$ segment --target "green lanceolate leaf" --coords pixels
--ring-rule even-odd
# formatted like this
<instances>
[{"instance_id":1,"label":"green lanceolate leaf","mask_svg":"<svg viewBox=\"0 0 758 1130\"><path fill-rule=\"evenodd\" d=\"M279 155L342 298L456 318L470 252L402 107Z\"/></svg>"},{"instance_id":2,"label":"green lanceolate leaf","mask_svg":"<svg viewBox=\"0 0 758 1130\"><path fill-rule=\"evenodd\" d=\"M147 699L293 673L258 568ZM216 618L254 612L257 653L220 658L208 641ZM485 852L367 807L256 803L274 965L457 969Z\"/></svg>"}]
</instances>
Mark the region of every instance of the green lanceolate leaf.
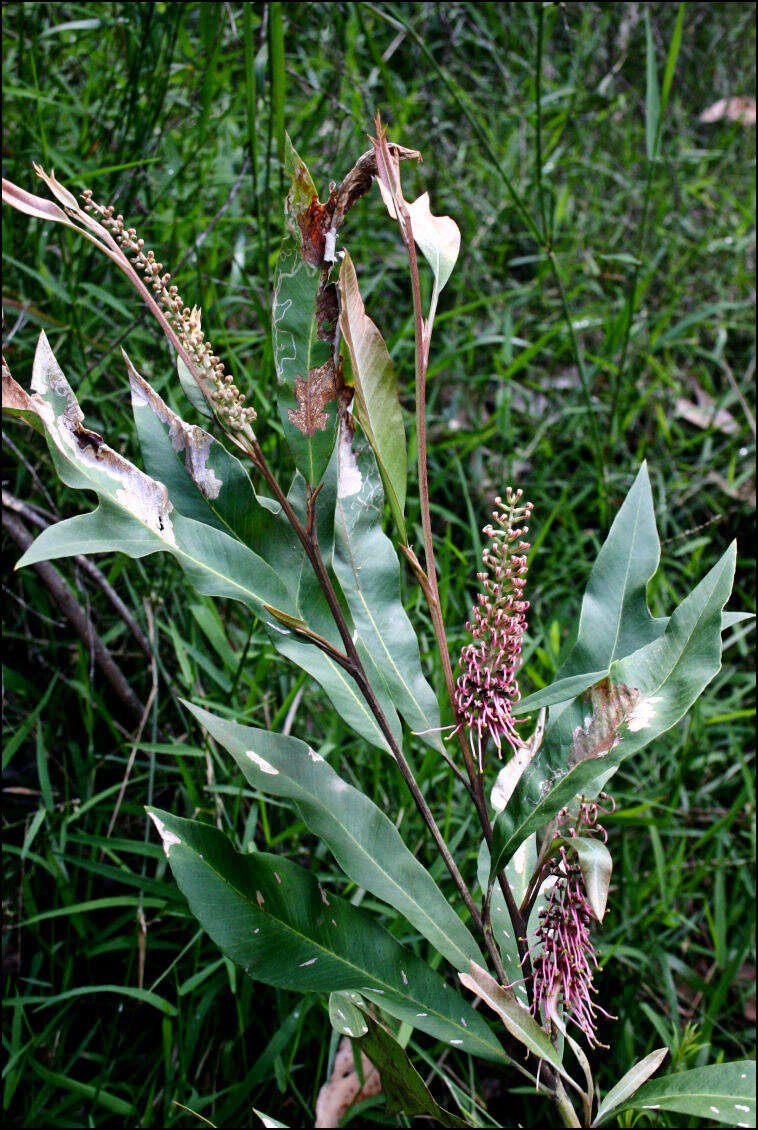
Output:
<instances>
[{"instance_id":1,"label":"green lanceolate leaf","mask_svg":"<svg viewBox=\"0 0 758 1130\"><path fill-rule=\"evenodd\" d=\"M279 384L278 404L286 438L297 467L312 488L318 484L328 463L335 442L338 404L335 367L325 325L326 313L317 309L323 254L323 236L318 223L323 211L308 171L287 138L285 167L291 179L291 188L285 206L286 230L276 266L272 312L275 367Z\"/></svg>"},{"instance_id":2,"label":"green lanceolate leaf","mask_svg":"<svg viewBox=\"0 0 758 1130\"><path fill-rule=\"evenodd\" d=\"M643 462L592 568L583 599L575 643L566 661L558 671L556 683L540 697L551 705L547 729L547 744L558 746L569 743L573 732L582 722L584 712L577 696L604 677L599 672L607 673L612 662L658 637L665 630L666 620L653 618L647 606L647 586L658 568L660 548L647 465ZM522 708L526 711L536 708L537 696L530 696ZM556 693L563 693L565 701L556 700ZM574 677L577 683L564 682Z\"/></svg>"},{"instance_id":3,"label":"green lanceolate leaf","mask_svg":"<svg viewBox=\"0 0 758 1130\"><path fill-rule=\"evenodd\" d=\"M518 705L519 716L546 706L552 707L548 729L553 741L567 740L573 729L581 720L583 712L579 702L563 715L570 703L608 674L612 663L661 637L668 623L668 617L653 617L647 605L647 586L658 568L660 548L647 465L643 463L593 566L583 598L576 640L568 657L551 685L522 699ZM722 630L749 618L750 613L723 613Z\"/></svg>"},{"instance_id":4,"label":"green lanceolate leaf","mask_svg":"<svg viewBox=\"0 0 758 1130\"><path fill-rule=\"evenodd\" d=\"M647 1082L629 1099L606 1109L602 1115L599 1110L594 1125L599 1125L607 1120L609 1114L617 1115L629 1109L653 1111L666 1110L722 1123L734 1127L756 1127L756 1066L754 1061L744 1060L697 1068Z\"/></svg>"},{"instance_id":5,"label":"green lanceolate leaf","mask_svg":"<svg viewBox=\"0 0 758 1130\"><path fill-rule=\"evenodd\" d=\"M425 1083L410 1061L405 1051L387 1028L368 1013L361 1014L358 1009L366 1032L356 1041L379 1072L387 1108L390 1114L404 1113L409 1118L420 1116L429 1117L442 1127L459 1128L471 1125L458 1116L444 1109L434 1100Z\"/></svg>"},{"instance_id":6,"label":"green lanceolate leaf","mask_svg":"<svg viewBox=\"0 0 758 1130\"><path fill-rule=\"evenodd\" d=\"M249 545L253 545L259 530L258 513L260 508L249 477L239 461L205 430L199 426L186 424L162 399L140 375L124 352L130 382L133 413L145 468L148 474L165 485L174 508L186 516L213 526Z\"/></svg>"},{"instance_id":7,"label":"green lanceolate leaf","mask_svg":"<svg viewBox=\"0 0 758 1130\"><path fill-rule=\"evenodd\" d=\"M187 366L181 356L177 356L177 372L182 389L192 407L203 417L210 420L214 419L213 411Z\"/></svg>"},{"instance_id":8,"label":"green lanceolate leaf","mask_svg":"<svg viewBox=\"0 0 758 1130\"><path fill-rule=\"evenodd\" d=\"M412 730L422 735L427 744L441 749L439 710L436 697L423 675L416 635L400 599L400 570L395 550L381 528L383 501L381 482L371 446L352 436L350 423L346 418L340 424L339 455L339 474L335 516L333 565L360 638L386 683L391 699Z\"/></svg>"},{"instance_id":9,"label":"green lanceolate leaf","mask_svg":"<svg viewBox=\"0 0 758 1130\"><path fill-rule=\"evenodd\" d=\"M341 267L339 279L341 305L340 320L341 331L349 352L355 387L354 411L372 447L381 475L389 505L402 542L407 542L404 519L407 472L406 440L394 371L386 344L375 324L366 314L352 260L346 251Z\"/></svg>"},{"instance_id":10,"label":"green lanceolate leaf","mask_svg":"<svg viewBox=\"0 0 758 1130\"><path fill-rule=\"evenodd\" d=\"M648 1078L656 1072L668 1054L668 1048L661 1048L651 1053L633 1066L608 1093L599 1105L593 1126L600 1125L608 1115L633 1095Z\"/></svg>"},{"instance_id":11,"label":"green lanceolate leaf","mask_svg":"<svg viewBox=\"0 0 758 1130\"><path fill-rule=\"evenodd\" d=\"M547 1061L561 1076L573 1082L561 1063L559 1055L546 1033L523 1005L518 1002L512 989L502 986L498 982L488 971L472 962L469 973L459 973L460 982L499 1015L509 1033L539 1059Z\"/></svg>"},{"instance_id":12,"label":"green lanceolate leaf","mask_svg":"<svg viewBox=\"0 0 758 1130\"><path fill-rule=\"evenodd\" d=\"M263 603L288 609L290 603L287 591L272 567L246 547L224 532L176 513L164 484L140 471L85 427L83 415L43 333L40 337L35 357L32 386L36 396L29 398L45 426L48 445L59 476L70 487L95 491L101 500L97 510L50 526L39 536L22 557L18 566L75 554L120 551L135 558L159 551L170 552L179 562L194 586L202 594L235 598L257 612Z\"/></svg>"},{"instance_id":13,"label":"green lanceolate leaf","mask_svg":"<svg viewBox=\"0 0 758 1130\"><path fill-rule=\"evenodd\" d=\"M561 679L596 671L607 671L613 661L626 655L658 637L663 626L651 614L647 605L647 587L658 567L660 556L660 544L656 526L653 500L647 466L643 463L592 568L582 603L576 641L566 661L558 671L557 678Z\"/></svg>"},{"instance_id":14,"label":"green lanceolate leaf","mask_svg":"<svg viewBox=\"0 0 758 1130\"><path fill-rule=\"evenodd\" d=\"M604 678L608 673L608 668L586 672L557 679L547 687L522 699L515 705L514 710L518 716L522 717L536 710L561 704L567 704Z\"/></svg>"},{"instance_id":15,"label":"green lanceolate leaf","mask_svg":"<svg viewBox=\"0 0 758 1130\"><path fill-rule=\"evenodd\" d=\"M624 760L677 724L721 667L721 613L732 589L737 547L734 542L713 568L671 615L663 635L625 658L611 664L609 677L593 690L593 710L568 749L540 749L521 780L526 789L515 796L506 820L502 814L495 824L493 846L493 875L502 867L527 836L540 828L578 795L595 796Z\"/></svg>"},{"instance_id":16,"label":"green lanceolate leaf","mask_svg":"<svg viewBox=\"0 0 758 1130\"><path fill-rule=\"evenodd\" d=\"M217 945L251 977L277 987L307 992L355 991L391 1015L455 1047L487 1059L503 1062L508 1058L482 1018L432 970L379 926L370 914L323 889L308 872L282 857L259 852L243 855L235 851L229 840L214 828L150 808L149 812L162 838L171 869L195 916Z\"/></svg>"},{"instance_id":17,"label":"green lanceolate leaf","mask_svg":"<svg viewBox=\"0 0 758 1130\"><path fill-rule=\"evenodd\" d=\"M457 969L467 969L470 960L482 960L476 942L420 861L410 852L394 824L373 801L342 779L332 767L305 743L293 737L235 724L187 704L200 723L234 758L250 785L266 793L292 799L310 831L326 843L345 875L402 914Z\"/></svg>"},{"instance_id":18,"label":"green lanceolate leaf","mask_svg":"<svg viewBox=\"0 0 758 1130\"><path fill-rule=\"evenodd\" d=\"M602 841L587 837L578 836L563 841L566 848L576 853L581 869L585 889L590 906L598 921L602 921L605 912L612 871L612 858L608 849Z\"/></svg>"}]
</instances>

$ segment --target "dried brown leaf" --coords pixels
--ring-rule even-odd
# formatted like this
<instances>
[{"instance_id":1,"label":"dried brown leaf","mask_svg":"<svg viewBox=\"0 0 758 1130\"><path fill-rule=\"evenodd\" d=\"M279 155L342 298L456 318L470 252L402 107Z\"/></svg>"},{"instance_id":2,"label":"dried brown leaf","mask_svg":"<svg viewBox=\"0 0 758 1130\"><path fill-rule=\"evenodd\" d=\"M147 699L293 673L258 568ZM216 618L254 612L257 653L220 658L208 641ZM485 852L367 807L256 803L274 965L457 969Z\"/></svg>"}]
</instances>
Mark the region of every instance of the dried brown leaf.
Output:
<instances>
[{"instance_id":1,"label":"dried brown leaf","mask_svg":"<svg viewBox=\"0 0 758 1130\"><path fill-rule=\"evenodd\" d=\"M756 125L756 99L748 96L734 96L718 100L699 115L699 122L710 124L724 120L736 121L746 125Z\"/></svg>"},{"instance_id":2,"label":"dried brown leaf","mask_svg":"<svg viewBox=\"0 0 758 1130\"><path fill-rule=\"evenodd\" d=\"M351 1041L347 1037L343 1037L338 1048L331 1077L327 1083L320 1089L316 1104L315 1128L330 1128L339 1126L346 1113L353 1104L381 1093L382 1087L379 1073L365 1054L361 1053L361 1060L364 1082L362 1086L356 1072Z\"/></svg>"},{"instance_id":3,"label":"dried brown leaf","mask_svg":"<svg viewBox=\"0 0 758 1130\"><path fill-rule=\"evenodd\" d=\"M678 398L675 405L677 415L685 419L695 426L704 430L712 428L732 436L740 431L739 424L727 409L716 409L714 401L704 392L698 397L699 404L682 397Z\"/></svg>"}]
</instances>

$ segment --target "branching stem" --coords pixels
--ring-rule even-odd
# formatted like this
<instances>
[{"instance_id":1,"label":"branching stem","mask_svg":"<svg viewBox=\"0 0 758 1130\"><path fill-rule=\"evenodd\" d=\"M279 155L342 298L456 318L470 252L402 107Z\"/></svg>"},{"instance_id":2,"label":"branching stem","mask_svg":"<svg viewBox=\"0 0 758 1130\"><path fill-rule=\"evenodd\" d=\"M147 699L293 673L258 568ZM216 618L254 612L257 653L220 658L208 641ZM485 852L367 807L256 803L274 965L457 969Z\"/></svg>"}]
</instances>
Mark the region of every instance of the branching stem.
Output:
<instances>
[{"instance_id":1,"label":"branching stem","mask_svg":"<svg viewBox=\"0 0 758 1130\"><path fill-rule=\"evenodd\" d=\"M431 325L423 319L418 263L409 212L401 195L397 194L395 202L399 215L399 227L408 253L414 314L417 458L420 504L426 563L425 582L422 586L430 609L447 690L453 712L457 715L455 703L455 685L442 615L437 581L429 498L426 435L426 377L431 337ZM478 770L462 729L457 732L470 787L470 791L490 852L492 847L492 827L484 793L484 777ZM526 946L524 923L505 873L501 871L497 878L512 923L525 976L530 985L531 965ZM482 910L485 938L499 977L506 979L489 920L490 898L485 895ZM417 574L421 568L414 556Z\"/></svg>"},{"instance_id":2,"label":"branching stem","mask_svg":"<svg viewBox=\"0 0 758 1130\"><path fill-rule=\"evenodd\" d=\"M412 770L389 725L367 676L319 549L314 515L309 514L309 529L303 526L267 462L257 439L249 443L249 455L262 474L301 543L316 576L340 635L345 650L346 662L344 666L356 682L390 748L395 761L420 813L431 833L448 870L478 930L483 931L481 916L470 892L416 780ZM310 496L309 509L315 504L315 495Z\"/></svg>"}]
</instances>

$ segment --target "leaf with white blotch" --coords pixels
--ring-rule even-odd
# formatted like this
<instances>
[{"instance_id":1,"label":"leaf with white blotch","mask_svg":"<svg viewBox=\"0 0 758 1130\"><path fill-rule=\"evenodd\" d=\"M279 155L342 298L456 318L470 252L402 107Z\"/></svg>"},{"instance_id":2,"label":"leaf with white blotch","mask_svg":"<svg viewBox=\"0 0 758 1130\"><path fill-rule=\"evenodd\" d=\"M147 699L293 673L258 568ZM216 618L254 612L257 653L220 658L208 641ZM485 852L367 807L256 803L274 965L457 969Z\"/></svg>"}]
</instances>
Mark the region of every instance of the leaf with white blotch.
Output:
<instances>
[{"instance_id":1,"label":"leaf with white blotch","mask_svg":"<svg viewBox=\"0 0 758 1130\"><path fill-rule=\"evenodd\" d=\"M35 357L32 385L35 395L29 398L45 426L48 445L59 476L70 487L95 491L101 502L95 511L60 522L44 530L24 554L16 567L77 554L120 551L137 558L158 551L167 551L176 558L199 593L236 599L258 612L264 602L286 610L291 602L275 571L256 554L226 534L175 512L164 485L135 467L85 427L83 414L69 385L59 368L46 337L41 333Z\"/></svg>"},{"instance_id":2,"label":"leaf with white blotch","mask_svg":"<svg viewBox=\"0 0 758 1130\"><path fill-rule=\"evenodd\" d=\"M608 849L602 841L582 836L577 836L563 841L566 848L574 850L578 859L588 900L597 920L602 921L605 912L612 871L612 858Z\"/></svg>"},{"instance_id":3,"label":"leaf with white blotch","mask_svg":"<svg viewBox=\"0 0 758 1130\"><path fill-rule=\"evenodd\" d=\"M391 699L410 727L435 749L443 749L438 729L441 725L437 700L422 671L417 638L400 599L400 567L394 547L380 527L384 496L373 451L367 443L352 435L351 421L345 417L340 423L339 446L339 474L335 516L333 566L360 638L386 683Z\"/></svg>"},{"instance_id":4,"label":"leaf with white blotch","mask_svg":"<svg viewBox=\"0 0 758 1130\"><path fill-rule=\"evenodd\" d=\"M615 1116L626 1110L642 1110L653 1112L664 1110L723 1123L732 1127L756 1127L756 1061L744 1060L700 1067L646 1082L630 1099L615 1105L612 1111L606 1110L601 1119L598 1111L594 1126L606 1121L609 1113Z\"/></svg>"},{"instance_id":5,"label":"leaf with white blotch","mask_svg":"<svg viewBox=\"0 0 758 1130\"><path fill-rule=\"evenodd\" d=\"M471 1125L458 1116L444 1109L434 1100L425 1083L411 1062L405 1050L385 1026L368 1013L360 1014L366 1031L357 1041L362 1051L376 1068L380 1076L387 1109L390 1114L404 1113L410 1119L419 1116L431 1118L435 1124L455 1130Z\"/></svg>"},{"instance_id":6,"label":"leaf with white blotch","mask_svg":"<svg viewBox=\"0 0 758 1130\"><path fill-rule=\"evenodd\" d=\"M515 794L505 821L502 816L495 822L493 846L493 875L503 866L526 837L543 826L577 795L596 796L623 761L679 722L721 667L721 614L732 589L737 547L733 542L724 555L672 614L661 637L610 666L610 676L595 690L595 718L605 722L599 756L593 756L586 748L586 736L593 731L593 717L574 737L575 746L559 750L543 745L521 780L524 788ZM609 717L601 718L605 703Z\"/></svg>"},{"instance_id":7,"label":"leaf with white blotch","mask_svg":"<svg viewBox=\"0 0 758 1130\"><path fill-rule=\"evenodd\" d=\"M526 1008L518 1002L512 989L503 986L485 969L472 962L469 974L459 973L460 982L499 1015L509 1033L539 1059L545 1060L564 1078L574 1083L562 1065L558 1053L545 1032Z\"/></svg>"},{"instance_id":8,"label":"leaf with white blotch","mask_svg":"<svg viewBox=\"0 0 758 1130\"><path fill-rule=\"evenodd\" d=\"M402 914L457 969L466 969L471 959L482 959L476 942L420 861L409 850L393 822L372 800L341 778L329 764L301 740L262 729L241 726L187 703L186 705L212 737L232 755L250 785L265 793L293 800L307 828L327 845L345 875Z\"/></svg>"},{"instance_id":9,"label":"leaf with white blotch","mask_svg":"<svg viewBox=\"0 0 758 1130\"><path fill-rule=\"evenodd\" d=\"M595 1118L592 1125L596 1126L601 1124L605 1117L633 1095L646 1080L657 1071L668 1054L669 1048L660 1048L650 1054L634 1065L608 1093L599 1105Z\"/></svg>"},{"instance_id":10,"label":"leaf with white blotch","mask_svg":"<svg viewBox=\"0 0 758 1130\"><path fill-rule=\"evenodd\" d=\"M393 367L385 341L373 321L367 316L358 286L355 269L349 254L345 252L339 277L341 303L340 324L343 337L349 352L355 387L354 411L374 451L394 520L403 544L407 541L404 519L407 472L406 438Z\"/></svg>"},{"instance_id":11,"label":"leaf with white blotch","mask_svg":"<svg viewBox=\"0 0 758 1130\"><path fill-rule=\"evenodd\" d=\"M328 463L335 442L338 405L336 375L325 323L327 312L316 310L321 278L320 264L323 253L323 235L320 224L323 211L308 170L286 138L285 168L292 182L285 206L286 229L275 272L272 314L274 361L279 386L278 405L286 439L298 468L312 488L318 484Z\"/></svg>"},{"instance_id":12,"label":"leaf with white blotch","mask_svg":"<svg viewBox=\"0 0 758 1130\"><path fill-rule=\"evenodd\" d=\"M122 349L130 381L132 407L145 468L148 474L165 485L172 503L178 512L219 529L252 546L257 536L259 506L249 477L239 461L205 430L197 425L189 425L168 406L136 369Z\"/></svg>"},{"instance_id":13,"label":"leaf with white blotch","mask_svg":"<svg viewBox=\"0 0 758 1130\"><path fill-rule=\"evenodd\" d=\"M368 1026L363 1013L355 1002L361 1000L358 994L352 992L334 991L329 995L329 1010L330 1022L334 1030L340 1034L353 1038L361 1037L368 1032Z\"/></svg>"},{"instance_id":14,"label":"leaf with white blotch","mask_svg":"<svg viewBox=\"0 0 758 1130\"><path fill-rule=\"evenodd\" d=\"M355 991L391 1015L463 1051L497 1062L507 1062L507 1057L484 1020L425 963L386 932L368 912L330 893L325 904L319 883L307 871L281 856L264 853L239 854L224 835L211 826L148 809L161 835L172 872L194 915L216 944L251 977L273 986L303 992Z\"/></svg>"}]
</instances>

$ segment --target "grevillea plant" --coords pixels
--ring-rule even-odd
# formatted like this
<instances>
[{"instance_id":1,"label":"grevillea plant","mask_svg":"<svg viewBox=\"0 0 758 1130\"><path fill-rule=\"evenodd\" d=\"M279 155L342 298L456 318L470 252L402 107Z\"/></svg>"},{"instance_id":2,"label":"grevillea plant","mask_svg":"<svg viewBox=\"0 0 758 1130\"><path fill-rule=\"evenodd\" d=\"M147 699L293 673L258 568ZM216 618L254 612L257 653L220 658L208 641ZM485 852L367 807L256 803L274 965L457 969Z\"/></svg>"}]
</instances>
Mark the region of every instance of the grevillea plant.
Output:
<instances>
[{"instance_id":1,"label":"grevillea plant","mask_svg":"<svg viewBox=\"0 0 758 1130\"><path fill-rule=\"evenodd\" d=\"M201 313L184 302L163 265L121 216L85 192L80 201L51 174L36 168L57 203L4 182L4 198L14 209L76 229L112 259L137 289L176 352L179 383L209 424L187 424L124 357L144 469L139 469L92 432L44 334L40 334L29 393L3 370L3 407L44 434L57 472L68 486L97 493L98 507L45 529L19 560L22 566L76 554L120 551L135 558L162 551L173 555L198 593L235 599L264 626L279 654L311 675L358 740L350 745L354 777L361 777L361 745L376 747L395 763L429 834L422 849L406 844L393 818L301 738L239 724L223 703L217 713L186 704L254 790L288 803L350 881L384 903L408 943L402 945L371 913L329 890L306 868L280 855L238 851L231 839L209 823L149 809L176 881L200 923L225 954L251 977L277 987L329 995L330 1022L364 1051L378 1069L390 1113L430 1117L443 1126L511 1124L455 1089L445 1110L432 1096L403 1050L413 1029L449 1055L487 1061L549 1098L565 1126L598 1125L629 1109L667 1109L738 1125L754 1125L754 1071L747 1063L722 1064L651 1080L667 1054L662 1048L634 1066L601 1100L589 1057L612 1038L613 1018L604 1006L597 948L613 867L602 823L613 810L611 781L619 765L678 723L721 666L721 630L741 617L724 612L736 566L734 544L669 617L653 618L645 595L661 554L647 469L641 466L588 579L571 652L552 685L522 698L519 683L522 640L528 628L528 524L541 519L518 490L504 485L485 538L478 597L458 661L450 655L438 589L426 463L426 376L438 300L460 253L460 233L452 218L433 215L427 193L409 203L403 193L400 167L420 154L390 142L377 118L377 137L322 203L307 168L288 142L285 232L273 281L272 328L278 422L258 418L203 334ZM407 438L386 341L364 307L355 266L339 238L346 215L375 183L408 254L415 331L415 410L422 553L406 523ZM444 759L476 821L481 844L476 888L436 822L437 798L424 794L410 761L420 741ZM400 597L401 566L428 602L447 693L441 705L424 672L416 633ZM295 473L287 486L268 463L261 438L272 425L283 433ZM431 270L430 306L423 306L419 252ZM439 861L450 877L445 893L429 868Z\"/></svg>"}]
</instances>

